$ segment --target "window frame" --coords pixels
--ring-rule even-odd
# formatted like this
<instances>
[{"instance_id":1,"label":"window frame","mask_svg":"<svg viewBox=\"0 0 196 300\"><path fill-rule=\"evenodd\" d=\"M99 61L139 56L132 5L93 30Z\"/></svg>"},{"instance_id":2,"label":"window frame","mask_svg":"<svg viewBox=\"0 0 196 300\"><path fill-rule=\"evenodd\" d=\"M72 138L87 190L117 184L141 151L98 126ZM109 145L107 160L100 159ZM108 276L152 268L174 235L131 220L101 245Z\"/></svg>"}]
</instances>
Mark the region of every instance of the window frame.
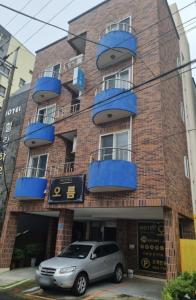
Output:
<instances>
[{"instance_id":1,"label":"window frame","mask_svg":"<svg viewBox=\"0 0 196 300\"><path fill-rule=\"evenodd\" d=\"M189 160L187 155L185 155L184 158L184 173L186 178L189 179L190 179L190 167Z\"/></svg>"},{"instance_id":2,"label":"window frame","mask_svg":"<svg viewBox=\"0 0 196 300\"><path fill-rule=\"evenodd\" d=\"M48 77L60 79L61 75L61 63L55 63L57 64L53 64L49 65L44 69L43 74L44 77ZM59 74L58 77L55 77L53 76L54 70L55 65L56 66L59 65L60 66L59 70ZM46 70L50 68L52 68L51 75L52 73L52 76L45 76L45 74L47 71Z\"/></svg>"},{"instance_id":3,"label":"window frame","mask_svg":"<svg viewBox=\"0 0 196 300\"><path fill-rule=\"evenodd\" d=\"M113 76L116 75L118 76L114 79L117 80L115 79L120 79L120 74L123 72L128 71L128 82L130 82L130 89L132 84L133 86L133 63L131 67L128 67L122 71L120 70L116 72L113 72L103 76L102 91L105 91L106 90L105 83L107 79L105 79Z\"/></svg>"},{"instance_id":4,"label":"window frame","mask_svg":"<svg viewBox=\"0 0 196 300\"><path fill-rule=\"evenodd\" d=\"M6 93L6 87L4 87L1 83L0 85L0 89L2 88L5 89L5 93L3 93L0 91L0 96L5 97Z\"/></svg>"},{"instance_id":5,"label":"window frame","mask_svg":"<svg viewBox=\"0 0 196 300\"><path fill-rule=\"evenodd\" d=\"M32 164L33 158L39 157L38 158L38 166L39 164L40 158L41 156L45 156L45 155L47 156L46 163L45 172L44 176L40 177L37 176L37 173L39 169L40 168L36 168L36 176L34 177L39 178L46 178L46 172L48 165L49 154L47 153L42 153L44 154L39 154L31 155L29 154L27 165L27 171L28 177L33 177L31 176L33 175L29 176L29 175L31 172Z\"/></svg>"},{"instance_id":6,"label":"window frame","mask_svg":"<svg viewBox=\"0 0 196 300\"><path fill-rule=\"evenodd\" d=\"M130 15L121 19L119 19L116 21L110 22L106 27L106 33L108 33L112 31L113 30L108 30L108 26L109 27L114 24L119 24L124 21L124 20L129 19L129 31L131 34L132 30L132 18Z\"/></svg>"},{"instance_id":7,"label":"window frame","mask_svg":"<svg viewBox=\"0 0 196 300\"><path fill-rule=\"evenodd\" d=\"M124 149L128 151L128 157L127 161L130 161L130 163L132 158L131 151L132 145L131 140L132 136L131 138L132 125L132 121L131 122L130 129L126 129L118 131L108 133L104 134L101 134L99 138L99 148L100 150L104 148L101 146L102 142L102 137L105 136L113 135L113 143L114 141L114 136L115 136L120 133L124 133L127 132L128 134L128 145L127 149ZM101 158L101 151L99 151L98 155L98 159L100 162ZM111 158L115 160L113 157L113 153ZM115 148L114 146L113 144L113 148ZM132 120L132 116L131 119ZM116 138L115 139L116 141Z\"/></svg>"},{"instance_id":8,"label":"window frame","mask_svg":"<svg viewBox=\"0 0 196 300\"><path fill-rule=\"evenodd\" d=\"M37 111L36 118L36 122L40 122L38 121L39 115L41 110L45 110L50 107L53 107L54 105L54 121L53 122L49 124L50 123L44 123L42 124L46 124L50 125L55 121L56 109L56 103L42 107L38 108Z\"/></svg>"}]
</instances>

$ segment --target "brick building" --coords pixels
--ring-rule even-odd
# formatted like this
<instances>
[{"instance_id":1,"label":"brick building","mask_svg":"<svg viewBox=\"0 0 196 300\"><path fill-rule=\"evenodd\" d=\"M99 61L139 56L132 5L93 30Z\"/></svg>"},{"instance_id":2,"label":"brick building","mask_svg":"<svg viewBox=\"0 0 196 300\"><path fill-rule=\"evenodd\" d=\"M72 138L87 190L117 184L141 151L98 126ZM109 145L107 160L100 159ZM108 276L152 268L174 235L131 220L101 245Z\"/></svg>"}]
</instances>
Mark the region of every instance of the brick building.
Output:
<instances>
[{"instance_id":1,"label":"brick building","mask_svg":"<svg viewBox=\"0 0 196 300\"><path fill-rule=\"evenodd\" d=\"M33 75L32 88L27 106L23 130L27 137L21 142L1 241L0 268L9 268L11 262L18 226L24 216L31 217L31 222L36 223L39 214L40 232L44 223L48 221L48 230L46 238L46 257L54 254L51 249L55 248L56 255L65 246L73 240L84 239L108 239L117 241L125 253L128 267L141 274L172 277L180 270L179 255L179 238L194 231L189 179L185 177L184 158L187 154L185 127L181 118L180 107L182 100L182 88L181 79L177 72L149 84L136 88L132 88L156 76L176 67L179 53L179 37L168 6L165 0L134 1L130 0L107 0L90 10L69 22L69 30L77 36L70 35L38 51ZM99 45L89 41L96 41Z\"/></svg>"}]
</instances>

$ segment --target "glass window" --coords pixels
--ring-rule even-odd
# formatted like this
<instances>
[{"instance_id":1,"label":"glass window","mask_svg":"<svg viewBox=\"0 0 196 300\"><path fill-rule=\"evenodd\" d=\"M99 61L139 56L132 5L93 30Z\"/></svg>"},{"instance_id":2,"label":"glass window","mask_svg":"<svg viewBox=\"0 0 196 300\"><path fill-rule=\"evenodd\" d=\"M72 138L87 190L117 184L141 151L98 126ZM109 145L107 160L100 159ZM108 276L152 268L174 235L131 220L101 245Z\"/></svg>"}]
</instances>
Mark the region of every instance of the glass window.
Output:
<instances>
[{"instance_id":1,"label":"glass window","mask_svg":"<svg viewBox=\"0 0 196 300\"><path fill-rule=\"evenodd\" d=\"M20 78L19 85L20 89L23 85L24 86L26 81L24 79Z\"/></svg>"},{"instance_id":2,"label":"glass window","mask_svg":"<svg viewBox=\"0 0 196 300\"><path fill-rule=\"evenodd\" d=\"M103 136L101 136L101 146L100 159L103 160L109 160L113 159L118 160L128 160L129 158L129 151L128 153L129 145L129 135L128 131L123 132L107 135Z\"/></svg>"},{"instance_id":3,"label":"glass window","mask_svg":"<svg viewBox=\"0 0 196 300\"><path fill-rule=\"evenodd\" d=\"M55 105L51 105L51 106L46 107L42 109L39 109L38 112L37 121L41 123L48 124L52 124L54 122L55 116L56 107Z\"/></svg>"},{"instance_id":4,"label":"glass window","mask_svg":"<svg viewBox=\"0 0 196 300\"><path fill-rule=\"evenodd\" d=\"M92 247L91 245L74 244L72 244L67 248L63 250L59 257L72 258L83 259L87 257L90 252L90 251Z\"/></svg>"},{"instance_id":5,"label":"glass window","mask_svg":"<svg viewBox=\"0 0 196 300\"><path fill-rule=\"evenodd\" d=\"M44 73L44 77L52 77L59 78L60 76L60 64L58 64L53 66L49 66L45 69Z\"/></svg>"},{"instance_id":6,"label":"glass window","mask_svg":"<svg viewBox=\"0 0 196 300\"><path fill-rule=\"evenodd\" d=\"M8 77L10 73L10 69L4 65L1 65L0 68L0 72L7 77Z\"/></svg>"},{"instance_id":7,"label":"glass window","mask_svg":"<svg viewBox=\"0 0 196 300\"><path fill-rule=\"evenodd\" d=\"M43 154L45 155L33 156L31 157L29 161L28 173L27 176L30 177L39 177L41 178L45 176L45 175L47 160L48 155L47 154Z\"/></svg>"},{"instance_id":8,"label":"glass window","mask_svg":"<svg viewBox=\"0 0 196 300\"><path fill-rule=\"evenodd\" d=\"M0 94L1 96L5 96L6 90L6 88L4 86L0 85Z\"/></svg>"},{"instance_id":9,"label":"glass window","mask_svg":"<svg viewBox=\"0 0 196 300\"><path fill-rule=\"evenodd\" d=\"M130 76L131 74L130 69L127 69L123 71L106 77L105 76L104 89L116 88L129 89L133 86L132 85Z\"/></svg>"}]
</instances>

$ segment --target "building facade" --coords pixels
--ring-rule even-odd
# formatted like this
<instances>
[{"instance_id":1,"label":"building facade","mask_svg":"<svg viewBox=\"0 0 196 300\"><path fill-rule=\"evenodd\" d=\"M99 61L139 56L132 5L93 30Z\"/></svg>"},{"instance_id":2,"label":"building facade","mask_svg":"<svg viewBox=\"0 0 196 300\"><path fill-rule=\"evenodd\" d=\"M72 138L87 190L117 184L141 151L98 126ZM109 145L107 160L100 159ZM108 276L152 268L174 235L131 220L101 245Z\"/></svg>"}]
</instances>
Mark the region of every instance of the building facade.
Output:
<instances>
[{"instance_id":1,"label":"building facade","mask_svg":"<svg viewBox=\"0 0 196 300\"><path fill-rule=\"evenodd\" d=\"M3 27L0 24L0 59L11 53L16 49L20 47L18 54L17 63L17 67L14 74L13 82L11 90L11 94L14 93L26 83L31 82L32 78L32 75L34 67L35 59L35 55L32 53L24 46L13 36ZM3 101L5 97L8 84L9 75L10 75L11 66L13 58L13 54L7 58L7 63L0 66L0 107L2 107Z\"/></svg>"},{"instance_id":2,"label":"building facade","mask_svg":"<svg viewBox=\"0 0 196 300\"><path fill-rule=\"evenodd\" d=\"M21 88L9 98L7 112L6 111L5 122L2 137L3 147L0 152L0 233L1 231L3 218L5 210L7 197L7 189L9 190L11 186L13 173L15 168L16 161L16 157L18 152L18 148L20 143L19 139L21 135L21 131L22 131L25 112L30 89L30 84L26 84ZM14 143L8 144L15 139L17 140ZM6 175L4 178L4 171Z\"/></svg>"},{"instance_id":3,"label":"building facade","mask_svg":"<svg viewBox=\"0 0 196 300\"><path fill-rule=\"evenodd\" d=\"M190 175L192 198L194 218L196 218L196 159L195 155L196 149L196 130L194 130L196 127L196 99L194 91L194 82L192 78L192 73L189 67L183 69L182 79L183 89L183 101L181 105L182 114L182 118L186 125L187 135L188 156L189 162ZM177 14L178 9L177 5L174 4L170 6L173 17L180 36L179 43L180 50L179 59L179 64L184 64L190 61L190 53L189 44L185 33L184 35L184 30L181 18L179 12Z\"/></svg>"},{"instance_id":4,"label":"building facade","mask_svg":"<svg viewBox=\"0 0 196 300\"><path fill-rule=\"evenodd\" d=\"M184 158L187 154L185 125L181 118L181 103L183 99L182 82L178 72L147 84L148 80L176 67L179 54L179 37L167 3L161 0L134 1L130 0L108 0L69 22L69 31L75 34L62 39L38 51L37 53L31 91L26 111L23 132L27 136L21 141L0 245L0 268L9 268L11 261L19 223L24 216L30 216L36 220L37 216L41 217L40 230L46 219L49 223L45 246L46 254L53 245L57 255L72 240L92 239L116 240L126 255L127 267L140 274L172 278L180 271L179 256L179 238L194 232L190 182L184 168Z\"/></svg>"}]
</instances>

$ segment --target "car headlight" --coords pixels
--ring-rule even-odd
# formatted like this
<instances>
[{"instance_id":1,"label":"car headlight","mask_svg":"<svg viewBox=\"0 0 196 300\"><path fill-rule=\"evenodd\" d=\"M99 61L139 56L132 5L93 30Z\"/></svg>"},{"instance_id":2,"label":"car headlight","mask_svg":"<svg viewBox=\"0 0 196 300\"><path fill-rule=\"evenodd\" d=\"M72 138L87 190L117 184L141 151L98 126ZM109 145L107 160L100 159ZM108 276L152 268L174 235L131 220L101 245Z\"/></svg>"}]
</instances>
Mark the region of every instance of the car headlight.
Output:
<instances>
[{"instance_id":1,"label":"car headlight","mask_svg":"<svg viewBox=\"0 0 196 300\"><path fill-rule=\"evenodd\" d=\"M59 272L60 274L71 273L75 271L76 267L77 266L71 266L73 267L69 267L61 268Z\"/></svg>"}]
</instances>

